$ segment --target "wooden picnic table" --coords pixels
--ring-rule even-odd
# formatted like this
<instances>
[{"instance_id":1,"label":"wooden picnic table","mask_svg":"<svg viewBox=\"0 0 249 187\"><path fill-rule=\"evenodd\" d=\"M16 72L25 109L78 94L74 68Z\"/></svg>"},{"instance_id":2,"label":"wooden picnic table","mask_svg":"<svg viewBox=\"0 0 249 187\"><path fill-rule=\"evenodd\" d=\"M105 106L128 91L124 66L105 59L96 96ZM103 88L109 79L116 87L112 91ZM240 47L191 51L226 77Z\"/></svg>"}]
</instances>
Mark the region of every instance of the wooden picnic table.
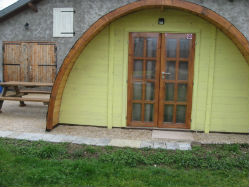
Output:
<instances>
[{"instance_id":1,"label":"wooden picnic table","mask_svg":"<svg viewBox=\"0 0 249 187\"><path fill-rule=\"evenodd\" d=\"M36 88L45 87L52 87L53 85L53 83L49 83L31 82L21 82L12 81L8 82L0 82L0 86L4 87L3 88L2 94L0 98L0 113L3 111L1 111L3 104L4 100L19 101L21 107L26 106L24 102L24 101L37 102L49 103L49 98L35 97L37 98L31 97L22 97L22 96L34 93L37 94L51 94L51 91L35 90ZM10 92L11 90L12 94L8 94L9 90ZM13 88L14 88L14 94L13 94L13 90L10 89Z\"/></svg>"}]
</instances>

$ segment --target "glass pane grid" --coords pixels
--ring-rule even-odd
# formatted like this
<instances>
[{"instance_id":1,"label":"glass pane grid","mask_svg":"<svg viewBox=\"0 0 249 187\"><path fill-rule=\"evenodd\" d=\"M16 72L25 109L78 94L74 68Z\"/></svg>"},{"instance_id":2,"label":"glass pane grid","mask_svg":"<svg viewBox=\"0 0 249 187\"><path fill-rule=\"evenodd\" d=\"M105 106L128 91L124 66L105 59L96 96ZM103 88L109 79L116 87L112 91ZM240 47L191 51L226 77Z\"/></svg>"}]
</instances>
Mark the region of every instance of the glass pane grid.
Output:
<instances>
[{"instance_id":1,"label":"glass pane grid","mask_svg":"<svg viewBox=\"0 0 249 187\"><path fill-rule=\"evenodd\" d=\"M176 108L176 123L185 123L186 121L186 110L187 106L185 105L177 105Z\"/></svg>"},{"instance_id":2,"label":"glass pane grid","mask_svg":"<svg viewBox=\"0 0 249 187\"><path fill-rule=\"evenodd\" d=\"M134 60L133 63L133 79L142 79L143 77L143 61L141 60Z\"/></svg>"},{"instance_id":3,"label":"glass pane grid","mask_svg":"<svg viewBox=\"0 0 249 187\"><path fill-rule=\"evenodd\" d=\"M146 56L149 57L156 57L157 55L157 38L146 38Z\"/></svg>"},{"instance_id":4,"label":"glass pane grid","mask_svg":"<svg viewBox=\"0 0 249 187\"><path fill-rule=\"evenodd\" d=\"M164 107L164 117L163 115L164 120L163 121L167 123L172 123L174 122L173 118L174 120L174 115L173 117L174 113L174 105L172 104L165 104Z\"/></svg>"},{"instance_id":5,"label":"glass pane grid","mask_svg":"<svg viewBox=\"0 0 249 187\"><path fill-rule=\"evenodd\" d=\"M177 93L177 101L180 102L186 102L187 100L187 84L178 84Z\"/></svg>"},{"instance_id":6,"label":"glass pane grid","mask_svg":"<svg viewBox=\"0 0 249 187\"><path fill-rule=\"evenodd\" d=\"M142 82L134 82L133 85L133 100L141 100L142 98Z\"/></svg>"},{"instance_id":7,"label":"glass pane grid","mask_svg":"<svg viewBox=\"0 0 249 187\"><path fill-rule=\"evenodd\" d=\"M177 43L177 39L173 39L171 38L167 39L166 37L166 56L171 58L175 58L176 56Z\"/></svg>"},{"instance_id":8,"label":"glass pane grid","mask_svg":"<svg viewBox=\"0 0 249 187\"><path fill-rule=\"evenodd\" d=\"M136 37L134 40L134 56L137 57L144 57L144 38L142 37Z\"/></svg>"},{"instance_id":9,"label":"glass pane grid","mask_svg":"<svg viewBox=\"0 0 249 187\"><path fill-rule=\"evenodd\" d=\"M178 75L178 80L188 80L188 62L186 61L181 61L179 62Z\"/></svg>"},{"instance_id":10,"label":"glass pane grid","mask_svg":"<svg viewBox=\"0 0 249 187\"><path fill-rule=\"evenodd\" d=\"M180 58L188 58L189 56L190 40L188 39L180 39Z\"/></svg>"},{"instance_id":11,"label":"glass pane grid","mask_svg":"<svg viewBox=\"0 0 249 187\"><path fill-rule=\"evenodd\" d=\"M141 121L141 114L142 108L142 104L138 103L133 103L132 108L132 121Z\"/></svg>"},{"instance_id":12,"label":"glass pane grid","mask_svg":"<svg viewBox=\"0 0 249 187\"><path fill-rule=\"evenodd\" d=\"M154 118L153 120L154 116L154 105L152 104L145 104L144 115L144 121L147 122L153 122Z\"/></svg>"},{"instance_id":13,"label":"glass pane grid","mask_svg":"<svg viewBox=\"0 0 249 187\"><path fill-rule=\"evenodd\" d=\"M176 74L176 61L166 61L166 69L165 73L166 71L165 78L167 80L175 80Z\"/></svg>"},{"instance_id":14,"label":"glass pane grid","mask_svg":"<svg viewBox=\"0 0 249 187\"><path fill-rule=\"evenodd\" d=\"M152 100L153 102L155 95L155 86L154 82L146 82L145 95L145 100Z\"/></svg>"},{"instance_id":15,"label":"glass pane grid","mask_svg":"<svg viewBox=\"0 0 249 187\"><path fill-rule=\"evenodd\" d=\"M155 79L156 75L156 61L148 60L146 62L146 79Z\"/></svg>"}]
</instances>

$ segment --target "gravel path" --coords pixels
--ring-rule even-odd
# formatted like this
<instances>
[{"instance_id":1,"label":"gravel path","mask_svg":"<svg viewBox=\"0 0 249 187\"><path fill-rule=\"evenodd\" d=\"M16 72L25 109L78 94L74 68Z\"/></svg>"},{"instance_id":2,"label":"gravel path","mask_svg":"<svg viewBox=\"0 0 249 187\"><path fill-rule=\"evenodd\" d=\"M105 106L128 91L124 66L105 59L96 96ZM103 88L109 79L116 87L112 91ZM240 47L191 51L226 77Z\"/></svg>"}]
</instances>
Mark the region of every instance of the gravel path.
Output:
<instances>
[{"instance_id":1,"label":"gravel path","mask_svg":"<svg viewBox=\"0 0 249 187\"><path fill-rule=\"evenodd\" d=\"M0 131L9 131L19 133L36 133L56 135L61 135L82 137L95 138L121 139L128 140L132 140L149 141L153 140L157 141L180 142L196 142L205 144L209 144L234 143L249 143L249 135L233 134L212 133L208 134L191 132L179 132L169 131L134 129L124 129L118 128L108 129L103 127L81 126L68 126L62 125L57 127L50 132L45 132L46 117L47 111L47 106L39 103L26 102L27 106L25 107L19 107L19 102L9 101L5 101L2 109L3 113L0 114Z\"/></svg>"}]
</instances>

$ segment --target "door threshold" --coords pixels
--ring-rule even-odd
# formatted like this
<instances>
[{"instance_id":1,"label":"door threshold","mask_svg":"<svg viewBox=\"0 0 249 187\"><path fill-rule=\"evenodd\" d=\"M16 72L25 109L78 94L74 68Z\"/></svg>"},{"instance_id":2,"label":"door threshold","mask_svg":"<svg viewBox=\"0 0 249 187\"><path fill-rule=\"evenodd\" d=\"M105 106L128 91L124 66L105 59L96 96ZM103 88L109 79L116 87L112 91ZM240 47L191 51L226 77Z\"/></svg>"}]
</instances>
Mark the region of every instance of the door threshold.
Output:
<instances>
[{"instance_id":1,"label":"door threshold","mask_svg":"<svg viewBox=\"0 0 249 187\"><path fill-rule=\"evenodd\" d=\"M149 127L134 127L129 126L125 127L121 127L124 129L130 129L145 130L153 130L168 131L178 131L182 132L180 131L185 132L205 132L203 131L197 131L189 129L185 129L173 128L165 128Z\"/></svg>"}]
</instances>

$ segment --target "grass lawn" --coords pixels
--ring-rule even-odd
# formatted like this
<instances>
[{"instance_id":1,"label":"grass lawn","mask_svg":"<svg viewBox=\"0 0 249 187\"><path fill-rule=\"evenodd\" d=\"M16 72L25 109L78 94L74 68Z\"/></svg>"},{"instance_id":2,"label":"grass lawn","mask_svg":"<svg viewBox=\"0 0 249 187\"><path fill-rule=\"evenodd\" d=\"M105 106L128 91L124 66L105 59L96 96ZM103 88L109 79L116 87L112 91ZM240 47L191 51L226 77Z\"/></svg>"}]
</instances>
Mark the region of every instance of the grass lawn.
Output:
<instances>
[{"instance_id":1,"label":"grass lawn","mask_svg":"<svg viewBox=\"0 0 249 187\"><path fill-rule=\"evenodd\" d=\"M199 145L193 146L193 150L189 151L177 151L146 149L118 148L114 147L102 147L62 143L34 142L0 138L0 186L101 186L192 186L214 186L219 187L240 186L249 187L249 144L215 145Z\"/></svg>"}]
</instances>

